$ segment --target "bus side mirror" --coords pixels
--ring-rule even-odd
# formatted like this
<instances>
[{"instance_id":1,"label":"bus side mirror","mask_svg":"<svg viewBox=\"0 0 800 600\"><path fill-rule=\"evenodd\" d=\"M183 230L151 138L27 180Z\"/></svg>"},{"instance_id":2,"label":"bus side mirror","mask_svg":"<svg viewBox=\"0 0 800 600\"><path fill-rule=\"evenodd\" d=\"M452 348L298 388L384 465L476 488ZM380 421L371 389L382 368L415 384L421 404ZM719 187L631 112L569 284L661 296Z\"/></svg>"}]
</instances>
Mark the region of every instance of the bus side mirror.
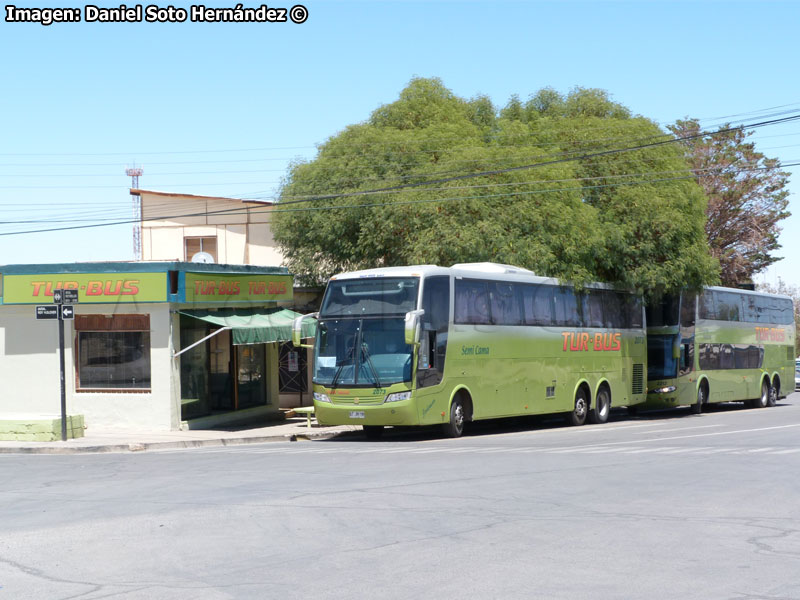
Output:
<instances>
[{"instance_id":1,"label":"bus side mirror","mask_svg":"<svg viewBox=\"0 0 800 600\"><path fill-rule=\"evenodd\" d=\"M419 343L421 318L425 310L419 309L417 310L409 311L405 316L404 332L405 334L405 343L408 345L415 345Z\"/></svg>"},{"instance_id":2,"label":"bus side mirror","mask_svg":"<svg viewBox=\"0 0 800 600\"><path fill-rule=\"evenodd\" d=\"M312 313L295 318L292 323L292 342L294 347L302 347L309 348L314 346L307 344L302 344L303 335L304 321L318 318L319 313ZM308 338L308 335L304 336Z\"/></svg>"}]
</instances>

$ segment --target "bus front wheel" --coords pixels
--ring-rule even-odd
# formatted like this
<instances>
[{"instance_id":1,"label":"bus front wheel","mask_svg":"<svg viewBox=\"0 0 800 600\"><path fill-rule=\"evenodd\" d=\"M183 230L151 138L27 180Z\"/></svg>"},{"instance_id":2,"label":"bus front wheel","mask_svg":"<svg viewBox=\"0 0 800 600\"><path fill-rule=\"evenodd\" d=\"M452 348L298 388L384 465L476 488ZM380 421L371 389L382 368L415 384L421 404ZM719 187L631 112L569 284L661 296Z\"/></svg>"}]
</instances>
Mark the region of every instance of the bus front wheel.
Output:
<instances>
[{"instance_id":1,"label":"bus front wheel","mask_svg":"<svg viewBox=\"0 0 800 600\"><path fill-rule=\"evenodd\" d=\"M443 425L444 433L449 437L456 438L461 436L464 428L465 416L463 405L459 397L455 397L451 405L449 421Z\"/></svg>"},{"instance_id":2,"label":"bus front wheel","mask_svg":"<svg viewBox=\"0 0 800 600\"><path fill-rule=\"evenodd\" d=\"M574 426L579 426L584 424L587 418L588 408L588 402L585 390L581 387L576 394L574 409L573 411L567 414L567 423Z\"/></svg>"},{"instance_id":3,"label":"bus front wheel","mask_svg":"<svg viewBox=\"0 0 800 600\"><path fill-rule=\"evenodd\" d=\"M691 412L694 414L700 414L703 409L703 405L707 402L706 393L706 388L701 384L698 388L697 395L697 399L695 404L691 405Z\"/></svg>"}]
</instances>

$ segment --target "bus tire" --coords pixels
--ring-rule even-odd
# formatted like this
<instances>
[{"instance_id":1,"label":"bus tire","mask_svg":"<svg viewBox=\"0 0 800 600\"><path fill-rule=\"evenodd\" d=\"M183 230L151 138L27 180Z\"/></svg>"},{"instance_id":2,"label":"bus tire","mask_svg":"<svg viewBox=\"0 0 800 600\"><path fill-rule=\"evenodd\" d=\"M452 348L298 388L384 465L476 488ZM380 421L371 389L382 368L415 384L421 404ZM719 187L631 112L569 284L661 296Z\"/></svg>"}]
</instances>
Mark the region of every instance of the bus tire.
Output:
<instances>
[{"instance_id":1,"label":"bus tire","mask_svg":"<svg viewBox=\"0 0 800 600\"><path fill-rule=\"evenodd\" d=\"M585 390L582 386L576 393L574 410L567 414L567 424L574 426L578 426L583 425L586 421L588 412L588 402Z\"/></svg>"},{"instance_id":2,"label":"bus tire","mask_svg":"<svg viewBox=\"0 0 800 600\"><path fill-rule=\"evenodd\" d=\"M697 395L697 399L695 403L691 405L691 410L692 414L701 414L703 409L703 405L707 402L707 391L704 383L700 383L702 384L698 387Z\"/></svg>"},{"instance_id":3,"label":"bus tire","mask_svg":"<svg viewBox=\"0 0 800 600\"><path fill-rule=\"evenodd\" d=\"M456 396L451 403L450 412L450 417L448 422L443 424L443 431L448 437L457 438L461 436L463 432L465 420L465 411L460 397Z\"/></svg>"},{"instance_id":4,"label":"bus tire","mask_svg":"<svg viewBox=\"0 0 800 600\"><path fill-rule=\"evenodd\" d=\"M767 378L762 381L761 392L759 397L751 401L752 408L764 408L768 406L769 400L770 390L770 386Z\"/></svg>"},{"instance_id":5,"label":"bus tire","mask_svg":"<svg viewBox=\"0 0 800 600\"><path fill-rule=\"evenodd\" d=\"M590 423L597 424L602 424L607 422L610 414L611 402L610 392L606 386L601 387L596 396L594 408L591 409L588 416Z\"/></svg>"},{"instance_id":6,"label":"bus tire","mask_svg":"<svg viewBox=\"0 0 800 600\"><path fill-rule=\"evenodd\" d=\"M383 426L367 425L362 426L362 427L366 437L369 440L379 440L383 437L384 428Z\"/></svg>"},{"instance_id":7,"label":"bus tire","mask_svg":"<svg viewBox=\"0 0 800 600\"><path fill-rule=\"evenodd\" d=\"M769 389L769 393L767 405L769 407L773 407L777 404L779 391L779 381L776 377Z\"/></svg>"}]
</instances>

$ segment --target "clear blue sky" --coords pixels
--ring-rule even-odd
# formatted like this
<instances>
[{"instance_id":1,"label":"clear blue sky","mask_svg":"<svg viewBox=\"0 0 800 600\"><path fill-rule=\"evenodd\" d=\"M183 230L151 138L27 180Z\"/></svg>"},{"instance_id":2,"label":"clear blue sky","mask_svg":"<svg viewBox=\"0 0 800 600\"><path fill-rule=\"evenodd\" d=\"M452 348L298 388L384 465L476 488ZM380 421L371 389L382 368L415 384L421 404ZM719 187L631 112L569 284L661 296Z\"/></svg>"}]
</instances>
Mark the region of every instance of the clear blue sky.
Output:
<instances>
[{"instance_id":1,"label":"clear blue sky","mask_svg":"<svg viewBox=\"0 0 800 600\"><path fill-rule=\"evenodd\" d=\"M566 92L575 86L603 88L634 112L666 124L686 116L701 117L703 124L717 125L715 118L781 106L800 111L797 32L800 21L800 2L326 2L303 0L310 16L304 24L93 23L40 25L0 22L0 120L0 233L130 218L129 180L123 170L134 162L145 169L139 187L156 190L239 197L272 196L291 159L314 157L315 146L350 124L365 120L374 109L393 100L413 76L437 76L459 97L486 94L500 107L515 93L524 99L545 86ZM0 235L0 264L132 259L132 229L130 224L60 232ZM796 214L783 222L783 260L760 279L800 284L800 171L793 167L791 209ZM764 153L788 162L800 159L800 122L760 129L753 139ZM207 1L205 6L230 7L236 3ZM18 6L43 7L54 3L19 2ZM83 8L86 4L57 2L58 6ZM290 8L292 3L269 5Z\"/></svg>"}]
</instances>

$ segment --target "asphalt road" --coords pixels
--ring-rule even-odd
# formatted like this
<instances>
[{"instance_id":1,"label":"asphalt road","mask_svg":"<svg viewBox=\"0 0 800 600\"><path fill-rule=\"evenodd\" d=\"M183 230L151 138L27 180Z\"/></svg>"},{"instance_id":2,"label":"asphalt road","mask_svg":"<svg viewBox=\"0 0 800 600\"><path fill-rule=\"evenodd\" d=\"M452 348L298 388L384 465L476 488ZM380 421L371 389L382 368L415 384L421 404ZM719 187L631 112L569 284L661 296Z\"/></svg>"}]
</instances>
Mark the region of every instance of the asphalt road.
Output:
<instances>
[{"instance_id":1,"label":"asphalt road","mask_svg":"<svg viewBox=\"0 0 800 600\"><path fill-rule=\"evenodd\" d=\"M378 443L354 435L345 439L130 454L41 455L0 455L0 599L22 599L433 598L704 599L800 599L800 394L794 394L774 408L756 410L728 404L696 417L680 410L631 418L617 414L606 425L569 428L544 420L507 421L475 427L461 440L442 439L431 431L391 433Z\"/></svg>"}]
</instances>

